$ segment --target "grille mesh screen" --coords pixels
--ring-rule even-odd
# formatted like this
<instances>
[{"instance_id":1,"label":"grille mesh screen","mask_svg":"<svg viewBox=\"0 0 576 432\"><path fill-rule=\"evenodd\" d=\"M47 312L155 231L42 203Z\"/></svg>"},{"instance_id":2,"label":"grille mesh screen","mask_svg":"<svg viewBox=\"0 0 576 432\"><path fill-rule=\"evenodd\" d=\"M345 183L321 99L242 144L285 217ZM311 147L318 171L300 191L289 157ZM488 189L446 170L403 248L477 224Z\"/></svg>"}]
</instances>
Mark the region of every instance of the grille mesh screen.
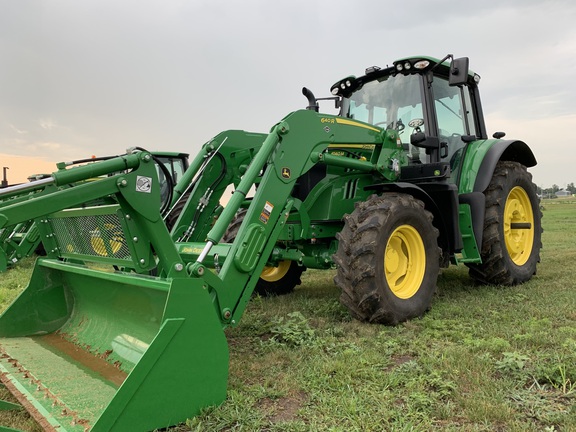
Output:
<instances>
[{"instance_id":1,"label":"grille mesh screen","mask_svg":"<svg viewBox=\"0 0 576 432\"><path fill-rule=\"evenodd\" d=\"M131 256L125 240L125 236L118 218L117 214L109 214L105 215L68 217L51 219L50 223L55 236L59 250L63 253L89 255L99 257L111 257L130 260Z\"/></svg>"}]
</instances>

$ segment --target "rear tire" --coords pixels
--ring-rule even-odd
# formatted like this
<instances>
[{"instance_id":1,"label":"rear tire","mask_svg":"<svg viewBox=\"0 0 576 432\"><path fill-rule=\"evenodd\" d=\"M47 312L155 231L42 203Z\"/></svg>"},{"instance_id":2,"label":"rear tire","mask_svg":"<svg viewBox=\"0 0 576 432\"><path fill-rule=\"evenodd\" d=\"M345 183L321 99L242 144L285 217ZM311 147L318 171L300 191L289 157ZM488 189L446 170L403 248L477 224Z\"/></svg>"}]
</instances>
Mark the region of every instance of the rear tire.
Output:
<instances>
[{"instance_id":1,"label":"rear tire","mask_svg":"<svg viewBox=\"0 0 576 432\"><path fill-rule=\"evenodd\" d=\"M301 275L306 270L305 266L298 265L295 261L286 260L278 263L278 266L266 266L262 272L255 288L253 291L263 297L278 295L284 295L293 292L296 286L301 284ZM222 241L226 243L232 243L236 237L247 211L246 209L240 209L235 216L223 237Z\"/></svg>"},{"instance_id":2,"label":"rear tire","mask_svg":"<svg viewBox=\"0 0 576 432\"><path fill-rule=\"evenodd\" d=\"M439 266L438 230L432 224L433 215L425 210L423 202L407 194L386 193L381 196L374 195L364 202L357 203L355 210L344 218L345 224L341 233L336 235L339 242L337 253L332 257L339 268L334 281L342 290L340 299L342 304L347 307L353 317L362 321L395 325L406 320L423 315L430 307L436 288Z\"/></svg>"},{"instance_id":3,"label":"rear tire","mask_svg":"<svg viewBox=\"0 0 576 432\"><path fill-rule=\"evenodd\" d=\"M482 264L468 264L470 276L481 283L511 285L520 284L530 279L536 272L537 263L540 262L541 236L542 231L541 222L542 215L535 186L532 181L532 177L524 165L517 162L499 161L496 166L491 182L484 193L486 197L486 209L481 251Z\"/></svg>"}]
</instances>

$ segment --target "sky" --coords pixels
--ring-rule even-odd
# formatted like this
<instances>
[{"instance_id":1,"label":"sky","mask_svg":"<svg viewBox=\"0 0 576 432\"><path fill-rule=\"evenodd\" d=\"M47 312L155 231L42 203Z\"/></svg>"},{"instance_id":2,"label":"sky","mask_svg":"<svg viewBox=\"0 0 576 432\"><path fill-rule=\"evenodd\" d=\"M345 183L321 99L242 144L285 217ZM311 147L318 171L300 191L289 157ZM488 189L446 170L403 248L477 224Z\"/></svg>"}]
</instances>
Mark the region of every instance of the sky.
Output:
<instances>
[{"instance_id":1,"label":"sky","mask_svg":"<svg viewBox=\"0 0 576 432\"><path fill-rule=\"evenodd\" d=\"M386 66L399 58L415 55L470 57L470 67L482 77L480 88L488 132L505 131L507 138L524 140L534 152L539 164L530 170L537 185L546 187L576 182L576 144L569 138L576 123L576 64L576 3L572 0L459 0L354 0L227 0L0 0L0 165L7 166L9 183L25 181L28 174L45 171L57 162L89 157L120 154L136 145L150 150L183 151L194 155L207 140L226 129L266 132L287 114L308 105L300 90L305 85L318 97L329 96L330 85L347 75L362 75L367 66ZM330 104L320 108L334 114Z\"/></svg>"}]
</instances>

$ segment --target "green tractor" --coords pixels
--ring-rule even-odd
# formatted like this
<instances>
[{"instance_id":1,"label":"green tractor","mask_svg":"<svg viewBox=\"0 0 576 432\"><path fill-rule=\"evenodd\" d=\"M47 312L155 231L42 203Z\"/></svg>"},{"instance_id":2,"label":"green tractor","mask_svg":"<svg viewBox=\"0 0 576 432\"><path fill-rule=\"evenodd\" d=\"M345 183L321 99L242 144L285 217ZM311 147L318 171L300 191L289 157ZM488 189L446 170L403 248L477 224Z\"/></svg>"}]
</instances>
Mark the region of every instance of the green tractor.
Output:
<instances>
[{"instance_id":1,"label":"green tractor","mask_svg":"<svg viewBox=\"0 0 576 432\"><path fill-rule=\"evenodd\" d=\"M469 71L467 58L440 60L428 57L402 58L386 68L370 67L363 76L340 79L330 90L340 114L320 114L317 99L305 88L309 108L290 113L266 134L230 130L221 133L205 144L172 190L164 213L161 209L162 190L150 152L134 151L121 157L71 169L62 166L48 178L11 192L0 192L2 200L27 191L27 199L0 208L0 228L34 219L48 255L38 259L28 287L0 317L0 371L3 382L44 426L66 431L144 431L176 424L225 399L228 370L228 348L222 328L237 325L253 293L282 294L293 291L305 269L337 269L335 283L341 288L341 301L358 320L392 325L423 315L431 306L440 268L461 262L469 267L471 276L481 283L512 285L527 281L535 274L541 246L541 217L534 185L526 168L536 165L535 157L524 141L503 139L504 133L487 136L478 89L479 76Z\"/></svg>"},{"instance_id":2,"label":"green tractor","mask_svg":"<svg viewBox=\"0 0 576 432\"><path fill-rule=\"evenodd\" d=\"M342 290L341 300L355 318L365 321L393 324L422 315L430 307L440 267L463 263L469 267L471 277L481 283L512 285L527 281L535 273L541 246L541 216L535 187L526 168L537 164L533 153L523 141L502 139L505 133L496 132L492 139L488 138L478 91L479 76L469 71L467 58L454 60L449 64L426 56L398 60L386 69L369 67L363 77L346 77L331 87L339 111L339 116L318 115L314 133L297 130L300 149L292 156L295 160L280 161L284 154L276 152L274 163L281 182L290 184L293 205L256 287L259 294L284 294L292 291L306 268L326 269L336 266L339 271L334 281ZM247 135L222 143L217 159L207 166L203 186L197 188L193 203L201 202L216 184L217 197L230 182L237 185L264 136ZM173 232L174 240L191 239L181 233L198 231L195 240L202 241L211 226L209 221L218 217L218 207L200 223L198 208L191 205ZM246 199L224 236L225 243L235 238L252 201ZM304 88L309 110L319 112L318 103L312 92ZM230 131L215 138L214 142L223 141ZM173 209L179 215L183 207L182 202ZM236 147L240 142L247 145L241 152ZM305 118L307 113L294 113Z\"/></svg>"}]
</instances>

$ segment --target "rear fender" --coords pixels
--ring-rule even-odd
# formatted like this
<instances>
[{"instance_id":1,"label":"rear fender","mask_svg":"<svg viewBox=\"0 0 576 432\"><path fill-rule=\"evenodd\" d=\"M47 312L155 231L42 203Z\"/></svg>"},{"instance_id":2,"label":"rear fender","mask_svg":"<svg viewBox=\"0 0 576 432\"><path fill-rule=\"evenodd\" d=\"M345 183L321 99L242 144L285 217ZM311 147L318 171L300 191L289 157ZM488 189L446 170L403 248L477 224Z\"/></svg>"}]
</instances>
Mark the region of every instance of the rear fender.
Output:
<instances>
[{"instance_id":1,"label":"rear fender","mask_svg":"<svg viewBox=\"0 0 576 432\"><path fill-rule=\"evenodd\" d=\"M535 166L537 163L536 159L532 151L527 144L519 140L499 140L492 139L488 140L482 140L473 142L468 145L462 167L459 183L459 193L484 192L488 186L492 178L497 162L502 160L519 162L527 167Z\"/></svg>"},{"instance_id":2,"label":"rear fender","mask_svg":"<svg viewBox=\"0 0 576 432\"><path fill-rule=\"evenodd\" d=\"M537 162L532 150L521 140L498 140L493 139L472 142L468 146L463 163L459 186L460 200L460 205L469 205L472 222L473 232L476 239L476 252L471 247L467 255L476 256L481 246L484 227L485 205L483 193L490 183L497 163L501 160L516 161L528 167L536 166Z\"/></svg>"},{"instance_id":3,"label":"rear fender","mask_svg":"<svg viewBox=\"0 0 576 432\"><path fill-rule=\"evenodd\" d=\"M474 192L482 192L488 187L495 169L497 162L501 160L518 162L528 167L536 166L537 162L533 153L526 143L519 141L506 140L496 142L490 149L483 159L474 187Z\"/></svg>"}]
</instances>

